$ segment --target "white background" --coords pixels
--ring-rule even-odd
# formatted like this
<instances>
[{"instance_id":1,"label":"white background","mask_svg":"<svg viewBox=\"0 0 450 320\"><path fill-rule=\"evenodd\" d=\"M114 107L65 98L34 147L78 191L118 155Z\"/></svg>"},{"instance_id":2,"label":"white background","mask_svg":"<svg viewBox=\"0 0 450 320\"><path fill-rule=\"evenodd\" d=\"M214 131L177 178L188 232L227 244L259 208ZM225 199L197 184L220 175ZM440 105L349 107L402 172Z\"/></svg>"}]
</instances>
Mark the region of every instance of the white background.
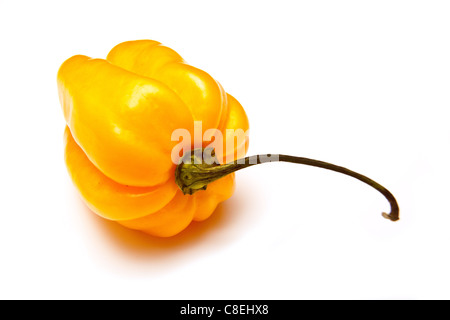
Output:
<instances>
[{"instance_id":1,"label":"white background","mask_svg":"<svg viewBox=\"0 0 450 320\"><path fill-rule=\"evenodd\" d=\"M449 139L448 111L450 106L450 4L446 1L76 1L0 1L1 56L0 63L1 196L0 207L0 299L30 298L101 299L450 299L450 271ZM369 176L392 190L400 203L402 220L394 224L381 217L381 212L389 209L386 200L376 191L354 179L320 169L288 164L268 164L238 172L236 194L222 205L208 222L194 224L180 236L167 239L152 238L98 218L83 205L64 167L62 137L65 126L57 95L56 72L63 61L76 53L102 58L119 42L138 39L155 39L179 52L189 63L208 72L245 106L251 123L250 153L283 153L320 159L342 165Z\"/></svg>"}]
</instances>

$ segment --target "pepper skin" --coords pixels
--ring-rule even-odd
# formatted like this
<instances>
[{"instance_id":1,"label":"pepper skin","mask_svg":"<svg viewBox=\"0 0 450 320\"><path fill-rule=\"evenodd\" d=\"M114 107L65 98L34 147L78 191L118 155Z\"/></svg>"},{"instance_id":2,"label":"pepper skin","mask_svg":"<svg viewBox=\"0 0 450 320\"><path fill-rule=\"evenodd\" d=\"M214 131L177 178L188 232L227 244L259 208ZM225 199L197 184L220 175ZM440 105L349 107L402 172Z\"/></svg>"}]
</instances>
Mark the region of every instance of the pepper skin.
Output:
<instances>
[{"instance_id":1,"label":"pepper skin","mask_svg":"<svg viewBox=\"0 0 450 320\"><path fill-rule=\"evenodd\" d=\"M203 132L207 129L217 129L223 133L225 146L226 129L241 129L247 132L249 125L245 111L236 99L226 93L218 82L205 72L189 65L173 50L151 40L141 40L121 43L111 50L106 60L77 55L66 60L59 69L57 77L59 96L67 126L65 132L65 160L71 178L89 208L100 216L117 222L129 228L143 231L152 235L164 237L173 236L187 227L192 220L199 221L206 219L211 215L219 203L229 198L234 191L234 173L208 185L206 190L185 196L176 185L174 175L176 165L171 158L172 149L179 143L171 139L172 131L180 128L187 129L194 136L194 121L202 121ZM248 139L232 150L235 159L239 152L247 153ZM193 141L182 141L192 149ZM228 154L219 156L221 163ZM203 143L203 147L209 145L208 141Z\"/></svg>"}]
</instances>

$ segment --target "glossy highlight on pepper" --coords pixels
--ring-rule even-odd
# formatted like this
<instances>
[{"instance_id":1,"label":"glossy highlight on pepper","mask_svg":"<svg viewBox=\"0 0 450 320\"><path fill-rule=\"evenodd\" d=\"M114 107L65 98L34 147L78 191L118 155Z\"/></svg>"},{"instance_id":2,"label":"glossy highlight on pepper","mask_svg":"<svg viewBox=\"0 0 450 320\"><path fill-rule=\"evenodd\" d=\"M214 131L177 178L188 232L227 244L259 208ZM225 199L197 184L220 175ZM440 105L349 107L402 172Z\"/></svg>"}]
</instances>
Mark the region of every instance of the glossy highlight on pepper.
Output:
<instances>
[{"instance_id":1,"label":"glossy highlight on pepper","mask_svg":"<svg viewBox=\"0 0 450 320\"><path fill-rule=\"evenodd\" d=\"M234 173L208 185L208 189L186 197L177 186L174 177L176 165L171 161L171 151L178 142L170 140L174 129L183 128L193 132L194 121L202 121L203 129L217 129L226 137L226 129L247 131L249 126L245 111L237 100L225 92L221 85L207 73L187 64L175 51L153 40L139 40L121 43L112 49L105 60L79 55L71 57L62 64L57 75L59 98L67 125L65 132L65 161L72 180L87 205L97 214L107 219L115 221L129 228L140 230L152 235L166 237L175 235L188 226L193 220L200 221L209 218L219 203L229 198L234 190ZM248 143L248 138L232 150L233 157L247 152ZM217 155L220 162L231 155L225 153ZM193 148L192 141L185 141L189 148Z\"/></svg>"}]
</instances>

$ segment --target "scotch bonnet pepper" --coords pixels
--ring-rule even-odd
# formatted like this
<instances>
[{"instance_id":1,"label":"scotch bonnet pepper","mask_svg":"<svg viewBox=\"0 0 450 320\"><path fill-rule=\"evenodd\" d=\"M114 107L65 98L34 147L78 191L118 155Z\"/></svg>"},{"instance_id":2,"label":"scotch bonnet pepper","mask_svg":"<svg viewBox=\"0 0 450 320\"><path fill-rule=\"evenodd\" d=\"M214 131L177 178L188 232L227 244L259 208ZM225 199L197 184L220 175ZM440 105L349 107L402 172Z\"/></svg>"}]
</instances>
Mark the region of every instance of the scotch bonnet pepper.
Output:
<instances>
[{"instance_id":1,"label":"scotch bonnet pepper","mask_svg":"<svg viewBox=\"0 0 450 320\"><path fill-rule=\"evenodd\" d=\"M105 60L79 55L71 57L63 63L58 72L57 80L60 101L67 125L65 131L65 160L71 178L89 208L100 216L117 222L129 228L140 230L152 235L166 237L174 235L186 228L193 220L200 221L209 218L219 203L232 196L234 188L234 171L256 164L277 160L316 166L350 175L370 185L382 193L388 200L391 206L391 213L382 215L394 221L398 220L398 205L390 192L373 180L345 168L317 160L281 155L263 158L258 156L238 160L236 156L246 154L248 147L248 139L242 140L230 150L226 148L226 140L235 138L229 136L227 129L248 131L249 125L245 111L236 99L225 92L221 85L207 73L189 65L173 50L151 40L123 42L112 49ZM199 160L196 153L185 156L179 166L172 161L172 151L179 141L172 141L171 134L180 127L194 133L194 121L201 121L203 130L216 129L222 133L224 146L211 155L215 162ZM182 141L188 149L194 149L193 141ZM210 142L203 142L201 148L205 148ZM223 165L226 159L232 161Z\"/></svg>"},{"instance_id":2,"label":"scotch bonnet pepper","mask_svg":"<svg viewBox=\"0 0 450 320\"><path fill-rule=\"evenodd\" d=\"M187 227L192 220L200 221L209 217L218 204L231 196L234 188L234 175L230 175L213 183L203 192L185 196L177 186L174 179L175 165L171 159L171 151L178 142L170 140L174 129L183 128L193 131L194 121L202 121L202 128L216 128L224 132L228 129L238 129L248 130L249 124L245 111L236 99L225 92L221 85L205 72L189 65L173 50L155 41L143 40L122 43L113 48L105 60L79 55L70 58L63 63L58 72L57 80L60 100L67 125L65 132L65 158L69 173L81 196L92 211L105 218L116 221L127 227L144 231L156 236L172 236ZM246 151L249 145L247 140L232 151Z\"/></svg>"}]
</instances>

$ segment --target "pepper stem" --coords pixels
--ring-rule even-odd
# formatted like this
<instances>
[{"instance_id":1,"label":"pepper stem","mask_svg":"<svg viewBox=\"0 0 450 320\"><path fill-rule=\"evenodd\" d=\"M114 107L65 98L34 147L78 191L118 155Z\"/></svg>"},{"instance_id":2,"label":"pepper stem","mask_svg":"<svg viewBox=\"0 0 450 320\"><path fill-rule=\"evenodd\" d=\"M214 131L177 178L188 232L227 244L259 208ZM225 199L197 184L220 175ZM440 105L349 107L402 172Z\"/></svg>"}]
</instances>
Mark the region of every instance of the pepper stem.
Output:
<instances>
[{"instance_id":1,"label":"pepper stem","mask_svg":"<svg viewBox=\"0 0 450 320\"><path fill-rule=\"evenodd\" d=\"M206 150L197 149L190 155L186 155L177 167L175 173L176 183L184 194L192 194L200 190L206 190L208 184L225 176L231 173L254 165L271 162L287 162L318 167L337 172L353 177L369 185L380 192L389 202L391 209L390 213L382 213L383 217L392 221L399 221L399 207L395 198L392 193L381 185L369 178L346 168L322 161L301 157L277 154L275 155L259 155L243 158L227 164L219 165L215 156L214 151L204 152Z\"/></svg>"}]
</instances>

